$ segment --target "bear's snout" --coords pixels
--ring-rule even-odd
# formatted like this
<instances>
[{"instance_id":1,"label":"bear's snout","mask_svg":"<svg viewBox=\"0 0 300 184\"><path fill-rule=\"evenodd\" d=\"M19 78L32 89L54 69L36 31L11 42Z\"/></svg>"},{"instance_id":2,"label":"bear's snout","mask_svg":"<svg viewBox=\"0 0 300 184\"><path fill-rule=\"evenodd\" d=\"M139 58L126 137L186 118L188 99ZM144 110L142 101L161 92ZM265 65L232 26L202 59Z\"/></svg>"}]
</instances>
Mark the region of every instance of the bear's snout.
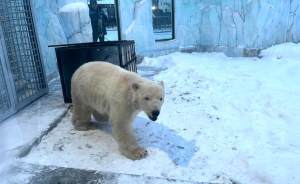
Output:
<instances>
[{"instance_id":1,"label":"bear's snout","mask_svg":"<svg viewBox=\"0 0 300 184\"><path fill-rule=\"evenodd\" d=\"M159 110L155 110L151 112L151 116L148 117L153 121L156 121L160 113L160 111Z\"/></svg>"},{"instance_id":2,"label":"bear's snout","mask_svg":"<svg viewBox=\"0 0 300 184\"><path fill-rule=\"evenodd\" d=\"M154 111L152 111L152 116L154 117L158 117L160 113L160 111L156 110Z\"/></svg>"}]
</instances>

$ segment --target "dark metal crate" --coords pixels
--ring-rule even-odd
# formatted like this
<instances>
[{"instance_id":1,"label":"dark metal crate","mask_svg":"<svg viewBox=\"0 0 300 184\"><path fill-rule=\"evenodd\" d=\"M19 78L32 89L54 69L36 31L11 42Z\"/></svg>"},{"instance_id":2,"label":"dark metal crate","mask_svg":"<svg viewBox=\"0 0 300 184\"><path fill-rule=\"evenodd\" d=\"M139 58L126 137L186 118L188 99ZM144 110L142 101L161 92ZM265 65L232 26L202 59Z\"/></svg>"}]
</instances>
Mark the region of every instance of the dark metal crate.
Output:
<instances>
[{"instance_id":1,"label":"dark metal crate","mask_svg":"<svg viewBox=\"0 0 300 184\"><path fill-rule=\"evenodd\" d=\"M134 41L111 41L107 42L103 42L81 43L76 44L54 45L49 47L55 47L56 54L58 67L61 81L63 94L65 103L72 103L71 94L71 79L74 72L82 65L88 62L93 61L103 61L111 63L119 66L125 69L133 72L137 72L135 48Z\"/></svg>"}]
</instances>

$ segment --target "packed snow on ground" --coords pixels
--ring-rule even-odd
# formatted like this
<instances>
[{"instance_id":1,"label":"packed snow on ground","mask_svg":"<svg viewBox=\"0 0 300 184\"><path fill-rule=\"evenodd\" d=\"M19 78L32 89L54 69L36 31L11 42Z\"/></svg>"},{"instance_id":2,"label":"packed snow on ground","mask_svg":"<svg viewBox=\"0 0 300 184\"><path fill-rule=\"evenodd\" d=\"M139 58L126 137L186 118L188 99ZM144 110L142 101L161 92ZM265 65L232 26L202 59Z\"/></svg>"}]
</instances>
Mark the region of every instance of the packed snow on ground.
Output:
<instances>
[{"instance_id":1,"label":"packed snow on ground","mask_svg":"<svg viewBox=\"0 0 300 184\"><path fill-rule=\"evenodd\" d=\"M152 77L155 81L163 80L165 84L166 99L159 118L157 122L150 122L142 112L135 120L135 129L139 142L149 150L149 157L138 161L131 161L120 155L116 144L111 135L110 125L101 124L99 129L85 132L74 131L70 121L71 112L51 133L44 137L41 143L24 161L34 163L121 173L125 173L166 178L179 179L189 181L215 181L231 183L237 182L249 184L256 183L284 183L295 184L300 183L299 171L300 167L300 84L300 44L287 43L270 48L262 52L262 58L230 58L221 53L176 53L156 58L146 58L139 68L160 70L160 73Z\"/></svg>"}]
</instances>

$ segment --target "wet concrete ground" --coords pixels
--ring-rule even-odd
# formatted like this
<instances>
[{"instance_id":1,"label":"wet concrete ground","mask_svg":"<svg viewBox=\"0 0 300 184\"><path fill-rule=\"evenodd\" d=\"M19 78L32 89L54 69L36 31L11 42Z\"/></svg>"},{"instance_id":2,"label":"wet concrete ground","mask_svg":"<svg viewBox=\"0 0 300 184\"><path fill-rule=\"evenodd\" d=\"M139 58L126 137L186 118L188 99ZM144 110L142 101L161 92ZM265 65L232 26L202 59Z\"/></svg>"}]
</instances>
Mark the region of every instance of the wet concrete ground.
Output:
<instances>
[{"instance_id":1,"label":"wet concrete ground","mask_svg":"<svg viewBox=\"0 0 300 184\"><path fill-rule=\"evenodd\" d=\"M196 182L190 182L182 180L178 180L163 178L144 176L136 175L132 175L124 173L114 173L104 172L93 170L89 170L70 168L51 166L46 166L30 164L25 164L23 163L11 168L11 174L16 174L16 176L24 176L22 177L15 177L8 182L13 183L24 183L25 181L29 184L117 184L121 183L140 184L150 184L148 183L163 184L167 183L176 184L206 184L208 183ZM26 180L23 179L26 178Z\"/></svg>"}]
</instances>

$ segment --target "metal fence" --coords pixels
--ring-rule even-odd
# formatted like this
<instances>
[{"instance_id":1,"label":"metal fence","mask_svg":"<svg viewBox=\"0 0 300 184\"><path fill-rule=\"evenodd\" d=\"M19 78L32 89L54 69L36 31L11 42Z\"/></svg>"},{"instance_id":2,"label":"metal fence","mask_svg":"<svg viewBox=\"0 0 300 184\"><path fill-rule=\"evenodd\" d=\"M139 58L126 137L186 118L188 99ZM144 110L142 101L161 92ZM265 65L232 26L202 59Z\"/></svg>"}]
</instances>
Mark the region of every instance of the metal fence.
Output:
<instances>
[{"instance_id":1,"label":"metal fence","mask_svg":"<svg viewBox=\"0 0 300 184\"><path fill-rule=\"evenodd\" d=\"M42 61L39 49L39 47L34 22L34 18L32 14L31 4L31 0L0 0L0 32L1 42L0 55L2 55L0 66L0 113L0 121L2 120L12 113L17 111L47 92L47 85Z\"/></svg>"}]
</instances>

